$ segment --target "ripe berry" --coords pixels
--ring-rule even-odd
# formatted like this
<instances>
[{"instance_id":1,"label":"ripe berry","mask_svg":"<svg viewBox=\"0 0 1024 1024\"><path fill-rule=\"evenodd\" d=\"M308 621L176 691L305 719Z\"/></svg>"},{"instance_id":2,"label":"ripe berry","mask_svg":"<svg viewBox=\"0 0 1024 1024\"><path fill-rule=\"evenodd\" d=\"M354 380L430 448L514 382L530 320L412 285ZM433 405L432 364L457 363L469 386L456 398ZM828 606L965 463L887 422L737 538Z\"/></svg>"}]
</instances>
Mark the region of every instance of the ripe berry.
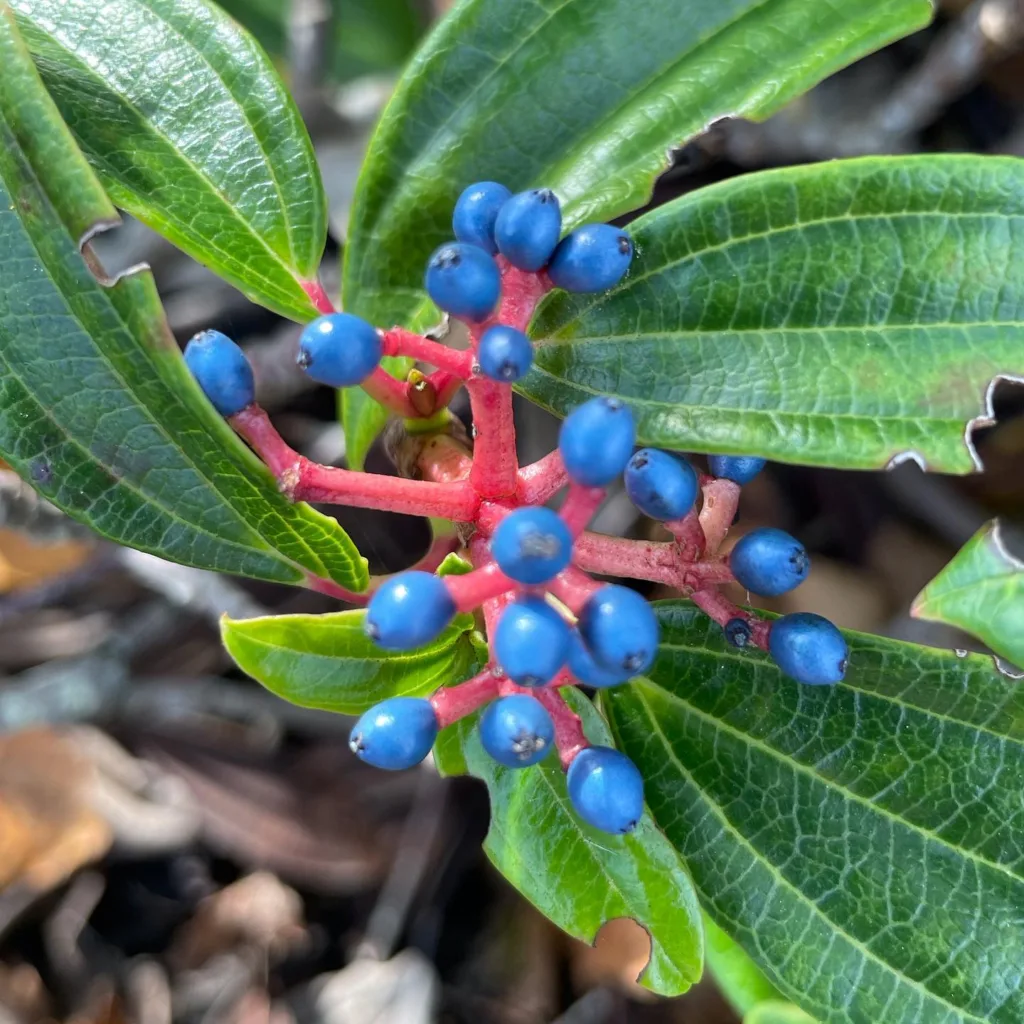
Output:
<instances>
[{"instance_id":1,"label":"ripe berry","mask_svg":"<svg viewBox=\"0 0 1024 1024\"><path fill-rule=\"evenodd\" d=\"M393 697L378 704L363 714L352 729L349 740L350 749L362 760L376 767L391 770L400 770L410 768L421 762L430 751L438 732L438 723L433 708L428 700L420 698Z\"/></svg>"},{"instance_id":2,"label":"ripe berry","mask_svg":"<svg viewBox=\"0 0 1024 1024\"><path fill-rule=\"evenodd\" d=\"M610 584L602 587L589 598L580 613L578 625L579 631L591 654L600 667L632 676L644 672L653 662L657 652L659 637L659 627L650 604L637 592L622 586Z\"/></svg>"},{"instance_id":3,"label":"ripe berry","mask_svg":"<svg viewBox=\"0 0 1024 1024\"><path fill-rule=\"evenodd\" d=\"M254 380L252 370L243 352L234 341L218 331L208 330L197 334L187 344L184 353L185 362L205 395L221 415L227 417L234 416L255 401Z\"/></svg>"},{"instance_id":4,"label":"ripe berry","mask_svg":"<svg viewBox=\"0 0 1024 1024\"><path fill-rule=\"evenodd\" d=\"M775 620L769 632L769 652L781 670L799 682L814 685L828 685L837 683L843 679L847 665L848 647L841 633L829 620L812 613L794 613Z\"/></svg>"},{"instance_id":5,"label":"ripe berry","mask_svg":"<svg viewBox=\"0 0 1024 1024\"><path fill-rule=\"evenodd\" d=\"M382 584L369 601L364 624L365 633L382 648L394 650L409 650L423 645L434 639L453 618L456 608L442 578L426 572L413 570L401 573Z\"/></svg>"},{"instance_id":6,"label":"ripe berry","mask_svg":"<svg viewBox=\"0 0 1024 1024\"><path fill-rule=\"evenodd\" d=\"M480 247L454 241L439 247L430 258L425 276L425 287L430 297L438 307L452 315L474 321L485 320L498 302L501 289L500 273L492 257Z\"/></svg>"},{"instance_id":7,"label":"ripe berry","mask_svg":"<svg viewBox=\"0 0 1024 1024\"><path fill-rule=\"evenodd\" d=\"M734 456L712 455L708 457L710 472L716 477L729 479L740 485L746 484L760 472L766 463L766 459L749 456Z\"/></svg>"},{"instance_id":8,"label":"ripe berry","mask_svg":"<svg viewBox=\"0 0 1024 1024\"><path fill-rule=\"evenodd\" d=\"M583 749L571 763L567 775L567 783L570 799L579 816L595 828L614 834L627 834L635 828L643 814L643 781L639 771L627 756L612 748L599 746Z\"/></svg>"},{"instance_id":9,"label":"ripe berry","mask_svg":"<svg viewBox=\"0 0 1024 1024\"><path fill-rule=\"evenodd\" d=\"M511 196L511 192L503 185L485 180L469 186L461 193L454 207L452 224L455 236L459 241L477 246L494 256L498 250L494 238L495 221L501 208Z\"/></svg>"},{"instance_id":10,"label":"ripe berry","mask_svg":"<svg viewBox=\"0 0 1024 1024\"><path fill-rule=\"evenodd\" d=\"M513 383L525 376L531 366L533 358L533 346L526 334L509 326L499 324L491 327L484 333L480 341L477 354L481 371L490 379L503 383Z\"/></svg>"},{"instance_id":11,"label":"ripe berry","mask_svg":"<svg viewBox=\"0 0 1024 1024\"><path fill-rule=\"evenodd\" d=\"M559 448L567 473L574 482L588 487L605 486L624 471L632 453L635 431L633 416L628 407L618 398L597 397L582 404L572 411L563 422L559 436Z\"/></svg>"},{"instance_id":12,"label":"ripe berry","mask_svg":"<svg viewBox=\"0 0 1024 1024\"><path fill-rule=\"evenodd\" d=\"M297 365L313 379L321 383L338 388L358 385L378 366L382 353L382 342L377 330L365 320L347 313L336 313L318 317L305 327L300 337Z\"/></svg>"},{"instance_id":13,"label":"ripe berry","mask_svg":"<svg viewBox=\"0 0 1024 1024\"><path fill-rule=\"evenodd\" d=\"M533 697L526 694L512 694L490 703L480 722L480 736L482 744L489 755L501 764L511 768L528 767L541 761L548 753L554 742L554 726L549 712Z\"/></svg>"},{"instance_id":14,"label":"ripe berry","mask_svg":"<svg viewBox=\"0 0 1024 1024\"><path fill-rule=\"evenodd\" d=\"M574 230L559 243L550 261L548 273L553 285L570 292L600 292L609 289L619 282L628 269L633 256L633 243L625 231L607 224L589 224Z\"/></svg>"},{"instance_id":15,"label":"ripe berry","mask_svg":"<svg viewBox=\"0 0 1024 1024\"><path fill-rule=\"evenodd\" d=\"M572 634L568 659L569 670L579 682L597 688L606 688L621 684L629 679L629 673L602 668L591 655L578 631L574 630Z\"/></svg>"},{"instance_id":16,"label":"ripe berry","mask_svg":"<svg viewBox=\"0 0 1024 1024\"><path fill-rule=\"evenodd\" d=\"M494 651L504 671L514 682L522 686L539 686L548 682L564 665L568 652L570 636L569 628L558 612L542 599L535 597L523 597L509 605L502 615L495 630Z\"/></svg>"},{"instance_id":17,"label":"ripe berry","mask_svg":"<svg viewBox=\"0 0 1024 1024\"><path fill-rule=\"evenodd\" d=\"M802 582L808 574L810 566L809 556L803 546L794 538L784 531L773 528L759 528L744 536L733 549L728 562L738 582L750 591L763 596L777 596L792 590Z\"/></svg>"},{"instance_id":18,"label":"ripe berry","mask_svg":"<svg viewBox=\"0 0 1024 1024\"><path fill-rule=\"evenodd\" d=\"M534 585L546 582L567 566L572 553L573 539L568 527L556 513L544 507L524 507L511 512L500 522L491 540L491 551L501 571L519 583Z\"/></svg>"},{"instance_id":19,"label":"ripe berry","mask_svg":"<svg viewBox=\"0 0 1024 1024\"><path fill-rule=\"evenodd\" d=\"M681 518L693 507L698 491L697 475L687 461L662 451L647 448L636 451L627 465L624 475L624 483L627 494L637 509L653 519L666 521Z\"/></svg>"},{"instance_id":20,"label":"ripe berry","mask_svg":"<svg viewBox=\"0 0 1024 1024\"><path fill-rule=\"evenodd\" d=\"M744 618L735 617L728 620L724 625L723 630L726 640L731 646L742 649L746 647L751 640L752 630L749 624Z\"/></svg>"},{"instance_id":21,"label":"ripe berry","mask_svg":"<svg viewBox=\"0 0 1024 1024\"><path fill-rule=\"evenodd\" d=\"M537 271L546 265L558 243L561 231L561 216L559 200L550 189L537 189L517 194L504 203L495 222L494 237L500 252L514 266L525 271Z\"/></svg>"}]
</instances>

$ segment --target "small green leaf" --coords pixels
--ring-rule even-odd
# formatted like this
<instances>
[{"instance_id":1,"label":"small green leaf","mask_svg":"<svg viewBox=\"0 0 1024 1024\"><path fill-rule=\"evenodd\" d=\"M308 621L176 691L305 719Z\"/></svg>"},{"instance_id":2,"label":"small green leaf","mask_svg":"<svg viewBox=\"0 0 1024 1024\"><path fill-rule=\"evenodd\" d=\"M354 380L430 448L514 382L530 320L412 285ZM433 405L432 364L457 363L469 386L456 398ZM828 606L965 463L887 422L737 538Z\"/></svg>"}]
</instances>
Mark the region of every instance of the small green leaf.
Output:
<instances>
[{"instance_id":1,"label":"small green leaf","mask_svg":"<svg viewBox=\"0 0 1024 1024\"><path fill-rule=\"evenodd\" d=\"M614 290L598 297L554 293L540 311L531 333L552 342L538 349L534 372L522 384L528 397L562 414L594 393L616 394L631 404L638 417L638 440L665 448L767 456L781 461L876 469L911 455L935 471L967 473L977 462L968 434L976 419L990 415L990 385L1002 375L1024 375L1024 160L970 156L937 156L840 161L752 174L688 194L631 224L639 252L627 278Z\"/></svg>"},{"instance_id":2,"label":"small green leaf","mask_svg":"<svg viewBox=\"0 0 1024 1024\"><path fill-rule=\"evenodd\" d=\"M310 573L355 590L367 586L366 564L337 523L304 505L289 505L269 474L199 393L167 328L150 274L137 272L110 289L99 284L79 252L79 242L98 226L116 222L116 213L61 120L19 38L8 8L0 6L0 291L0 455L56 505L115 541L190 565L282 582L302 583Z\"/></svg>"},{"instance_id":3,"label":"small green leaf","mask_svg":"<svg viewBox=\"0 0 1024 1024\"><path fill-rule=\"evenodd\" d=\"M467 771L485 781L491 798L491 824L484 847L492 863L528 900L557 925L581 941L593 943L601 926L609 920L627 916L643 926L651 938L651 959L640 980L644 986L662 995L678 995L701 977L702 940L699 908L683 863L646 813L634 833L624 837L598 832L581 821L570 808L564 775L554 754L530 769L508 769L498 764L482 749L474 715L443 731L434 754L446 775ZM608 730L593 704L575 690L562 690L583 720L587 736L593 743L610 743Z\"/></svg>"},{"instance_id":4,"label":"small green leaf","mask_svg":"<svg viewBox=\"0 0 1024 1024\"><path fill-rule=\"evenodd\" d=\"M390 415L389 411L359 387L342 388L338 393L340 419L345 440L347 465L350 469L360 471L364 468L366 456L377 437L387 422ZM405 380L410 369L415 365L413 360L403 357L384 357L380 367L400 380Z\"/></svg>"},{"instance_id":5,"label":"small green leaf","mask_svg":"<svg viewBox=\"0 0 1024 1024\"><path fill-rule=\"evenodd\" d=\"M1000 524L994 520L983 527L915 600L911 614L921 619L943 622L960 628L984 641L994 651L1024 668L1024 564L1008 551L1001 536Z\"/></svg>"},{"instance_id":6,"label":"small green leaf","mask_svg":"<svg viewBox=\"0 0 1024 1024\"><path fill-rule=\"evenodd\" d=\"M687 862L704 908L739 943L785 996L828 1024L926 1021L930 1024L1016 1024L1024 1018L1024 830L1020 809L1024 768L1024 689L998 672L989 656L964 656L848 632L851 651L847 680L836 687L803 686L783 677L764 654L731 649L716 626L685 601L658 604L663 644L649 679L606 692L613 731L645 775L647 800L656 820Z\"/></svg>"},{"instance_id":7,"label":"small green leaf","mask_svg":"<svg viewBox=\"0 0 1024 1024\"><path fill-rule=\"evenodd\" d=\"M743 1017L743 1024L815 1024L815 1020L796 1005L785 1001L772 1001L759 1004Z\"/></svg>"},{"instance_id":8,"label":"small green leaf","mask_svg":"<svg viewBox=\"0 0 1024 1024\"><path fill-rule=\"evenodd\" d=\"M704 918L706 963L721 991L739 1014L745 1015L761 1002L782 1000L781 995L741 947L736 943L705 914Z\"/></svg>"},{"instance_id":9,"label":"small green leaf","mask_svg":"<svg viewBox=\"0 0 1024 1024\"><path fill-rule=\"evenodd\" d=\"M316 315L302 283L316 278L326 236L326 202L312 146L298 111L261 48L236 22L207 0L9 0L49 91L113 201L235 285L250 298L300 322Z\"/></svg>"},{"instance_id":10,"label":"small green leaf","mask_svg":"<svg viewBox=\"0 0 1024 1024\"><path fill-rule=\"evenodd\" d=\"M240 620L222 619L222 640L239 667L278 696L302 706L347 714L358 714L388 697L427 695L442 686L465 678L473 652L462 630L452 625L435 642L409 653L386 652L367 637L363 627L365 611L355 610L318 615L287 615Z\"/></svg>"}]
</instances>

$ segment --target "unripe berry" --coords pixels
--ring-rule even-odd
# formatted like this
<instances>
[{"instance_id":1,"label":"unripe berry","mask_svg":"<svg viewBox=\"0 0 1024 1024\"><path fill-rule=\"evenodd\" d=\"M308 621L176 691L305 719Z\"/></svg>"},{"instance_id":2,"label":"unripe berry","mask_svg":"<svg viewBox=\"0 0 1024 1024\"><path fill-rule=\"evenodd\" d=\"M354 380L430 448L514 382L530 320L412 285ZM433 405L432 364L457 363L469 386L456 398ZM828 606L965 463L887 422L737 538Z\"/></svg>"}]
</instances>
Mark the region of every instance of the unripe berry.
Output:
<instances>
[{"instance_id":1,"label":"unripe berry","mask_svg":"<svg viewBox=\"0 0 1024 1024\"><path fill-rule=\"evenodd\" d=\"M456 613L455 605L442 578L426 572L413 570L401 573L383 583L370 599L363 628L370 639L383 648L394 650L411 650L432 641L449 623Z\"/></svg>"},{"instance_id":2,"label":"unripe berry","mask_svg":"<svg viewBox=\"0 0 1024 1024\"><path fill-rule=\"evenodd\" d=\"M588 823L599 830L614 834L627 834L635 828L643 814L643 781L639 771L627 756L610 747L593 746L582 750L571 763L567 775L567 785L570 799L577 813Z\"/></svg>"},{"instance_id":3,"label":"unripe berry","mask_svg":"<svg viewBox=\"0 0 1024 1024\"><path fill-rule=\"evenodd\" d=\"M205 395L221 415L227 417L234 416L253 403L255 399L254 379L251 367L243 352L234 341L218 331L208 330L195 335L188 343L184 352L185 362Z\"/></svg>"},{"instance_id":4,"label":"unripe berry","mask_svg":"<svg viewBox=\"0 0 1024 1024\"><path fill-rule=\"evenodd\" d=\"M635 453L628 463L624 473L624 483L627 494L638 510L653 519L665 521L677 519L686 515L694 505L698 491L698 478L690 464L683 459L655 449L645 448Z\"/></svg>"},{"instance_id":5,"label":"unripe berry","mask_svg":"<svg viewBox=\"0 0 1024 1024\"><path fill-rule=\"evenodd\" d=\"M717 477L731 480L740 485L745 484L755 477L763 468L766 463L766 459L750 456L734 456L712 455L708 457L710 473Z\"/></svg>"},{"instance_id":6,"label":"unripe berry","mask_svg":"<svg viewBox=\"0 0 1024 1024\"><path fill-rule=\"evenodd\" d=\"M454 207L452 224L455 236L459 241L477 246L493 256L498 250L494 237L495 222L502 206L511 196L511 192L503 185L488 180L468 186L461 194Z\"/></svg>"},{"instance_id":7,"label":"unripe berry","mask_svg":"<svg viewBox=\"0 0 1024 1024\"><path fill-rule=\"evenodd\" d=\"M377 330L362 318L346 313L334 313L318 317L305 327L300 337L297 363L312 379L329 386L338 388L358 385L378 366L382 353L382 342Z\"/></svg>"},{"instance_id":8,"label":"unripe berry","mask_svg":"<svg viewBox=\"0 0 1024 1024\"><path fill-rule=\"evenodd\" d=\"M440 247L430 257L425 276L425 289L438 307L452 315L472 321L481 321L488 317L497 303L501 293L501 277L493 258L484 250L476 246L453 241Z\"/></svg>"},{"instance_id":9,"label":"unripe berry","mask_svg":"<svg viewBox=\"0 0 1024 1024\"><path fill-rule=\"evenodd\" d=\"M522 686L540 686L550 681L565 663L568 652L570 636L569 628L557 611L538 597L524 597L508 605L502 615L495 630L494 650L501 667L514 682Z\"/></svg>"},{"instance_id":10,"label":"unripe berry","mask_svg":"<svg viewBox=\"0 0 1024 1024\"><path fill-rule=\"evenodd\" d=\"M574 230L558 244L548 266L548 275L555 286L570 292L599 292L608 290L619 282L628 269L633 256L633 246L629 235L622 229L606 224L589 224Z\"/></svg>"},{"instance_id":11,"label":"unripe berry","mask_svg":"<svg viewBox=\"0 0 1024 1024\"><path fill-rule=\"evenodd\" d=\"M573 539L568 527L556 513L544 507L525 507L510 512L499 524L491 540L491 551L501 571L517 582L532 585L545 583L567 566L572 553Z\"/></svg>"},{"instance_id":12,"label":"unripe berry","mask_svg":"<svg viewBox=\"0 0 1024 1024\"><path fill-rule=\"evenodd\" d=\"M844 676L848 659L848 647L842 634L829 620L812 613L794 613L775 620L769 632L769 650L773 659L782 671L799 682L814 685L828 685L840 682Z\"/></svg>"},{"instance_id":13,"label":"unripe berry","mask_svg":"<svg viewBox=\"0 0 1024 1024\"><path fill-rule=\"evenodd\" d=\"M620 399L599 396L584 403L572 411L563 422L559 436L559 448L567 473L574 482L587 487L606 486L623 472L631 456L635 437L635 428L632 413Z\"/></svg>"},{"instance_id":14,"label":"unripe berry","mask_svg":"<svg viewBox=\"0 0 1024 1024\"><path fill-rule=\"evenodd\" d=\"M480 721L480 736L483 747L493 759L510 768L528 767L541 761L551 749L554 741L554 725L549 712L533 697L526 694L513 694L491 702Z\"/></svg>"},{"instance_id":15,"label":"unripe berry","mask_svg":"<svg viewBox=\"0 0 1024 1024\"><path fill-rule=\"evenodd\" d=\"M595 688L607 688L626 682L630 677L629 673L604 668L597 663L591 655L578 631L573 629L568 658L568 667L573 676L580 682Z\"/></svg>"},{"instance_id":16,"label":"unripe berry","mask_svg":"<svg viewBox=\"0 0 1024 1024\"><path fill-rule=\"evenodd\" d=\"M590 653L600 667L632 676L644 672L652 664L657 653L659 638L659 626L650 604L637 592L622 586L611 584L602 587L589 598L580 613L578 625L579 631Z\"/></svg>"},{"instance_id":17,"label":"unripe berry","mask_svg":"<svg viewBox=\"0 0 1024 1024\"><path fill-rule=\"evenodd\" d=\"M778 596L795 588L807 577L810 567L809 557L803 546L787 532L773 528L759 528L745 535L736 545L730 554L729 565L738 582L750 591L763 596Z\"/></svg>"},{"instance_id":18,"label":"unripe berry","mask_svg":"<svg viewBox=\"0 0 1024 1024\"><path fill-rule=\"evenodd\" d=\"M750 624L744 619L737 616L728 620L723 627L723 631L726 641L732 646L741 649L748 645L752 636L752 630Z\"/></svg>"},{"instance_id":19,"label":"unripe berry","mask_svg":"<svg viewBox=\"0 0 1024 1024\"><path fill-rule=\"evenodd\" d=\"M494 235L499 251L513 266L525 271L538 271L548 262L558 242L561 231L561 216L559 200L550 189L536 189L515 195L504 203L496 219Z\"/></svg>"},{"instance_id":20,"label":"unripe berry","mask_svg":"<svg viewBox=\"0 0 1024 1024\"><path fill-rule=\"evenodd\" d=\"M533 358L533 346L526 334L514 328L501 324L490 327L483 335L479 344L477 355L481 371L490 379L503 383L514 383L526 375L530 368Z\"/></svg>"},{"instance_id":21,"label":"unripe berry","mask_svg":"<svg viewBox=\"0 0 1024 1024\"><path fill-rule=\"evenodd\" d=\"M395 697L379 703L361 716L350 733L349 747L360 759L376 767L391 770L400 770L410 768L421 762L430 751L438 733L438 724L434 710L429 701L421 698Z\"/></svg>"}]
</instances>

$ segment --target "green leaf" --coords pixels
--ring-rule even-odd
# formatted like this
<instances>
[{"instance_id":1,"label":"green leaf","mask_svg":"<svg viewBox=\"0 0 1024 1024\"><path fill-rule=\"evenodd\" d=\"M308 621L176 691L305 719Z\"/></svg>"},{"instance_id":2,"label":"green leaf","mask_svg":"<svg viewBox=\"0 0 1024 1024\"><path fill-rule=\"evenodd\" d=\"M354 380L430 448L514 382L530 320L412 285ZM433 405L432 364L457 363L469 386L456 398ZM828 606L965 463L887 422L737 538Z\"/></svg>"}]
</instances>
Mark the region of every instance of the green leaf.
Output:
<instances>
[{"instance_id":1,"label":"green leaf","mask_svg":"<svg viewBox=\"0 0 1024 1024\"><path fill-rule=\"evenodd\" d=\"M555 754L529 769L509 769L498 764L482 749L474 715L443 731L434 752L440 768L446 775L467 771L486 782L491 800L491 823L484 847L489 858L506 879L555 924L582 941L593 943L603 923L626 916L643 926L651 938L651 958L639 982L661 995L680 995L701 977L702 940L699 908L685 866L646 813L634 833L623 837L599 832L582 822L571 809L564 776ZM574 689L562 690L583 720L587 737L594 743L610 743L609 731L592 703Z\"/></svg>"},{"instance_id":2,"label":"green leaf","mask_svg":"<svg viewBox=\"0 0 1024 1024\"><path fill-rule=\"evenodd\" d=\"M773 1001L759 1004L743 1017L743 1024L815 1024L814 1019L793 1003L782 1001Z\"/></svg>"},{"instance_id":3,"label":"green leaf","mask_svg":"<svg viewBox=\"0 0 1024 1024\"><path fill-rule=\"evenodd\" d=\"M419 696L429 694L441 686L464 679L473 652L462 628L452 625L434 642L415 651L401 654L383 650L366 636L363 626L365 611L357 610L317 615L287 615L240 620L222 619L222 637L225 647L241 669L282 698L300 706L357 715L384 699L396 696Z\"/></svg>"},{"instance_id":4,"label":"green leaf","mask_svg":"<svg viewBox=\"0 0 1024 1024\"><path fill-rule=\"evenodd\" d=\"M918 618L946 623L960 628L984 641L994 651L1024 668L1024 564L1008 551L1001 536L1000 524L994 519L983 527L915 600L911 613Z\"/></svg>"},{"instance_id":5,"label":"green leaf","mask_svg":"<svg viewBox=\"0 0 1024 1024\"><path fill-rule=\"evenodd\" d=\"M200 0L104 0L100 3L63 0L9 0L49 91L115 204L125 209L236 286L250 298L300 322L316 315L301 283L315 279L326 239L326 202L310 140L297 109L259 45L216 5Z\"/></svg>"},{"instance_id":6,"label":"green leaf","mask_svg":"<svg viewBox=\"0 0 1024 1024\"><path fill-rule=\"evenodd\" d=\"M767 1001L778 1001L782 999L781 995L746 953L709 917L704 915L706 963L721 991L739 1014L744 1015L760 1003Z\"/></svg>"},{"instance_id":7,"label":"green leaf","mask_svg":"<svg viewBox=\"0 0 1024 1024\"><path fill-rule=\"evenodd\" d=\"M304 505L292 506L280 494L273 479L199 393L166 326L150 274L138 273L107 289L95 279L79 251L79 242L99 226L116 222L114 211L47 95L6 8L0 7L0 286L0 455L52 502L113 540L187 564L282 582L301 583L311 573L356 590L367 586L366 564L337 523Z\"/></svg>"},{"instance_id":8,"label":"green leaf","mask_svg":"<svg viewBox=\"0 0 1024 1024\"><path fill-rule=\"evenodd\" d=\"M745 949L784 995L827 1024L898 1022L1015 1024L1024 1018L1024 835L1020 804L1024 775L1024 689L999 673L988 656L964 656L848 632L851 654L847 680L837 687L803 686L787 679L760 652L740 652L726 645L721 630L685 601L658 605L663 644L649 679L608 691L607 704L618 743L637 762L646 779L646 797L656 820L687 862L705 910Z\"/></svg>"},{"instance_id":9,"label":"green leaf","mask_svg":"<svg viewBox=\"0 0 1024 1024\"><path fill-rule=\"evenodd\" d=\"M853 0L839 5L807 0L605 0L462 0L434 31L405 72L373 138L355 196L344 263L343 300L345 308L384 328L398 322L420 330L440 318L423 291L423 271L431 250L451 237L452 206L461 190L475 180L498 180L514 190L537 186L553 187L562 201L566 227L627 212L646 203L656 177L669 165L669 150L704 131L713 120L732 115L762 119L831 72L886 43L926 24L932 14L929 0ZM360 466L370 439L382 428L387 416L360 396L346 397L344 419L351 464Z\"/></svg>"},{"instance_id":10,"label":"green leaf","mask_svg":"<svg viewBox=\"0 0 1024 1024\"><path fill-rule=\"evenodd\" d=\"M534 371L522 384L527 396L560 414L596 392L619 395L634 407L641 442L678 449L768 456L775 460L874 469L911 456L932 470L965 474L977 466L968 430L990 415L990 386L1001 375L1024 375L1024 160L970 156L936 156L840 161L752 174L686 195L631 224L639 252L627 278L616 289L598 297L555 293L539 312L531 333L552 341L538 350Z\"/></svg>"},{"instance_id":11,"label":"green leaf","mask_svg":"<svg viewBox=\"0 0 1024 1024\"><path fill-rule=\"evenodd\" d=\"M390 415L389 411L359 387L342 388L338 393L340 418L346 445L346 459L349 469L361 471L364 467L366 456L377 437L387 422ZM380 366L400 380L405 380L410 369L415 365L414 361L405 357L384 357Z\"/></svg>"}]
</instances>

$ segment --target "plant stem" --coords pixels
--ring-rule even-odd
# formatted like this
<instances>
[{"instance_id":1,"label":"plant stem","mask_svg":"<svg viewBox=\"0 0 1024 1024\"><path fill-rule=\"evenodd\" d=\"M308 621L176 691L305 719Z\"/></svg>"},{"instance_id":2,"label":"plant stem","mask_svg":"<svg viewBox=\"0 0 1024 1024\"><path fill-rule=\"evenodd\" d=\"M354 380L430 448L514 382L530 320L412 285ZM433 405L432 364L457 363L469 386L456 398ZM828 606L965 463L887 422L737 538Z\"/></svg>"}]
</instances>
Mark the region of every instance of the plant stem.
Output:
<instances>
[{"instance_id":1,"label":"plant stem","mask_svg":"<svg viewBox=\"0 0 1024 1024\"><path fill-rule=\"evenodd\" d=\"M439 688L429 699L435 713L440 728L444 728L462 719L493 699L498 695L500 678L491 667L487 667L476 676L455 686Z\"/></svg>"},{"instance_id":2,"label":"plant stem","mask_svg":"<svg viewBox=\"0 0 1024 1024\"><path fill-rule=\"evenodd\" d=\"M408 383L398 380L382 368L378 366L360 385L369 396L390 411L404 418L420 418L423 414L410 399Z\"/></svg>"},{"instance_id":3,"label":"plant stem","mask_svg":"<svg viewBox=\"0 0 1024 1024\"><path fill-rule=\"evenodd\" d=\"M400 327L394 327L382 333L383 351L386 356L407 356L434 366L462 380L468 378L472 372L473 357L471 351L459 351Z\"/></svg>"},{"instance_id":4,"label":"plant stem","mask_svg":"<svg viewBox=\"0 0 1024 1024\"><path fill-rule=\"evenodd\" d=\"M706 545L706 537L700 523L698 512L694 507L681 519L664 522L666 529L672 533L679 548L681 558L685 561L696 561L704 553Z\"/></svg>"},{"instance_id":5,"label":"plant stem","mask_svg":"<svg viewBox=\"0 0 1024 1024\"><path fill-rule=\"evenodd\" d=\"M601 487L587 487L573 483L570 487L559 513L574 538L580 535L606 497L606 489Z\"/></svg>"},{"instance_id":6,"label":"plant stem","mask_svg":"<svg viewBox=\"0 0 1024 1024\"><path fill-rule=\"evenodd\" d=\"M309 298L314 306L320 314L330 314L336 311L333 304L319 280L301 282L301 286Z\"/></svg>"},{"instance_id":7,"label":"plant stem","mask_svg":"<svg viewBox=\"0 0 1024 1024\"><path fill-rule=\"evenodd\" d=\"M467 574L449 576L445 578L445 585L458 611L465 612L474 610L485 602L502 594L517 588L516 582L503 574L495 562L491 561Z\"/></svg>"},{"instance_id":8,"label":"plant stem","mask_svg":"<svg viewBox=\"0 0 1024 1024\"><path fill-rule=\"evenodd\" d=\"M473 377L465 383L470 398L474 432L474 462L469 478L481 498L500 498L514 495L516 490L518 466L515 444L515 433L512 408L512 393L509 387L482 377Z\"/></svg>"},{"instance_id":9,"label":"plant stem","mask_svg":"<svg viewBox=\"0 0 1024 1024\"><path fill-rule=\"evenodd\" d=\"M575 567L569 566L548 583L548 590L574 614L578 616L582 608L593 593L600 589L603 585Z\"/></svg>"},{"instance_id":10,"label":"plant stem","mask_svg":"<svg viewBox=\"0 0 1024 1024\"><path fill-rule=\"evenodd\" d=\"M521 469L518 474L517 498L521 504L544 504L569 482L560 451L556 448L545 457Z\"/></svg>"},{"instance_id":11,"label":"plant stem","mask_svg":"<svg viewBox=\"0 0 1024 1024\"><path fill-rule=\"evenodd\" d=\"M532 695L546 708L551 716L555 727L555 740L563 770L567 770L571 763L580 752L590 745L584 733L581 720L568 706L557 685L550 685L531 690Z\"/></svg>"},{"instance_id":12,"label":"plant stem","mask_svg":"<svg viewBox=\"0 0 1024 1024\"><path fill-rule=\"evenodd\" d=\"M573 562L579 568L593 573L659 582L683 591L688 591L709 585L734 581L734 576L726 563L715 560L692 562L684 561L676 544L669 542L642 541L585 532L577 539L574 549Z\"/></svg>"},{"instance_id":13,"label":"plant stem","mask_svg":"<svg viewBox=\"0 0 1024 1024\"><path fill-rule=\"evenodd\" d=\"M706 539L706 551L708 555L716 554L735 518L741 489L739 484L725 478L711 478L702 484L703 503L699 516L699 521Z\"/></svg>"}]
</instances>

